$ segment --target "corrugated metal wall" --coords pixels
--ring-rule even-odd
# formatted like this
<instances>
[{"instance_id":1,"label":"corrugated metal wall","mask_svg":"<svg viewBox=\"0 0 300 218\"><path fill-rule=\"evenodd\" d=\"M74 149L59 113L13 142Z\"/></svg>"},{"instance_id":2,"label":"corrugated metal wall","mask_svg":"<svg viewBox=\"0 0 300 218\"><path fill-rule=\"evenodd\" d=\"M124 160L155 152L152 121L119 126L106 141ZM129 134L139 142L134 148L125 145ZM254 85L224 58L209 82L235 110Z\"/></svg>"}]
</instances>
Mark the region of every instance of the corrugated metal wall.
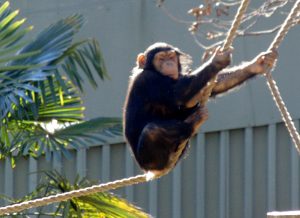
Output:
<instances>
[{"instance_id":1,"label":"corrugated metal wall","mask_svg":"<svg viewBox=\"0 0 300 218\"><path fill-rule=\"evenodd\" d=\"M295 149L291 143L289 136L283 124L279 123L266 126L252 127L199 134L191 140L191 145L188 155L175 169L172 173L158 180L121 189L114 192L143 208L155 217L164 218L230 218L256 218L265 217L266 212L272 210L289 210L298 208L300 197L299 187L300 183L299 158ZM18 159L16 169L12 170L8 162L1 161L0 174L0 192L16 197L21 197L33 189L38 182L41 174L29 174L33 172L54 168L64 173L72 181L78 173L91 179L105 182L135 175L141 173L130 154L129 150L124 143L116 143L111 145L97 146L77 152L72 152L73 159L47 162L44 157L37 160L31 159Z\"/></svg>"}]
</instances>

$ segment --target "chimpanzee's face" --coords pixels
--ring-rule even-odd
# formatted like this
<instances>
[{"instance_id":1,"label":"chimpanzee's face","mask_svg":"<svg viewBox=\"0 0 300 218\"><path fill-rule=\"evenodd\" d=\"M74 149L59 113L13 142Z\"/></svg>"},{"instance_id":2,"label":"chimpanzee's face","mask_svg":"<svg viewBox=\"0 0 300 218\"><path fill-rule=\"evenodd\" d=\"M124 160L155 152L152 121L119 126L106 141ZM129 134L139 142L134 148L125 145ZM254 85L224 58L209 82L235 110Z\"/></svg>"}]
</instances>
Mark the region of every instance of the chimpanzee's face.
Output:
<instances>
[{"instance_id":1,"label":"chimpanzee's face","mask_svg":"<svg viewBox=\"0 0 300 218\"><path fill-rule=\"evenodd\" d=\"M174 79L178 79L179 75L179 70L178 68L179 64L178 55L175 50L171 50L167 51L161 51L155 54L154 58L153 59L153 64L156 70L163 74L163 75L168 76Z\"/></svg>"}]
</instances>

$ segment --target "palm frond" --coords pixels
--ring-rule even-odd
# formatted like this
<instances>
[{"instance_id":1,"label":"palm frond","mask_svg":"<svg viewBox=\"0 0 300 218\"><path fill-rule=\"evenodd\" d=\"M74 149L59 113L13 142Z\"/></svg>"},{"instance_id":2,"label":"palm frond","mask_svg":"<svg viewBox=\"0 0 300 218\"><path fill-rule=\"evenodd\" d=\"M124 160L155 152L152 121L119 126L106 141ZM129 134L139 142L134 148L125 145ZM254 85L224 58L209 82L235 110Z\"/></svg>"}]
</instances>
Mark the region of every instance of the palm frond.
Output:
<instances>
[{"instance_id":1,"label":"palm frond","mask_svg":"<svg viewBox=\"0 0 300 218\"><path fill-rule=\"evenodd\" d=\"M60 57L68 48L71 44L74 36L82 25L84 21L83 15L75 14L59 21L45 29L37 36L35 40L34 40L19 51L18 54L22 54L35 51L40 51L40 53L27 58L22 59L11 62L10 65L15 65L38 64L48 64L53 61Z\"/></svg>"},{"instance_id":2,"label":"palm frond","mask_svg":"<svg viewBox=\"0 0 300 218\"><path fill-rule=\"evenodd\" d=\"M57 81L55 76L49 76L46 80L37 82L36 85L40 91L40 93L32 92L32 97L34 102L26 105L25 109L29 119L28 120L39 122L48 122L54 119L58 120L60 122L75 122L83 120L83 114L84 108L82 105L82 101L76 88L69 82L65 80L61 81ZM64 87L60 86L62 82L64 83Z\"/></svg>"},{"instance_id":3,"label":"palm frond","mask_svg":"<svg viewBox=\"0 0 300 218\"><path fill-rule=\"evenodd\" d=\"M49 80L49 76L54 75L62 88L60 93L68 91L64 83L62 74L66 74L76 87L83 91L82 83L83 79L81 74L85 75L89 82L95 87L98 86L94 74L94 70L101 79L108 78L107 72L104 63L103 57L101 53L99 43L93 39L88 39L73 43L74 36L84 23L84 19L82 15L76 14L60 20L47 28L38 35L35 39L28 43L21 40L32 28L32 26L24 27L25 19L17 20L18 10L12 11L9 6L9 2L7 1L0 6L0 104L0 120L5 119L18 107L18 111L14 114L21 114L20 112L27 104L31 104L35 101L31 96L40 95L43 90L39 89L44 81ZM66 100L60 97L61 102ZM40 83L32 83L38 80Z\"/></svg>"},{"instance_id":4,"label":"palm frond","mask_svg":"<svg viewBox=\"0 0 300 218\"><path fill-rule=\"evenodd\" d=\"M80 15L74 15L59 21L40 33L32 42L26 45L18 52L14 58L4 57L6 58L0 57L0 62L8 62L6 66L0 66L0 83L0 109L1 107L0 119L6 118L8 114L12 113L13 107L18 109L17 115L29 102L29 104L33 103L32 93L40 93L40 88L33 84L33 81L45 81L52 73L57 66L51 66L50 63L59 58L70 45L75 34L83 23L83 17ZM12 35L8 38L11 39ZM5 19L10 16L8 15Z\"/></svg>"},{"instance_id":5,"label":"palm frond","mask_svg":"<svg viewBox=\"0 0 300 218\"><path fill-rule=\"evenodd\" d=\"M83 73L93 87L97 87L96 79L93 72L95 71L99 77L103 80L105 79L109 79L106 68L104 62L103 56L101 52L99 43L94 39L88 39L73 44L56 62L62 62L60 69L63 73L65 73L72 82L74 84L83 92L83 82L84 78L82 77L80 73Z\"/></svg>"},{"instance_id":6,"label":"palm frond","mask_svg":"<svg viewBox=\"0 0 300 218\"><path fill-rule=\"evenodd\" d=\"M57 159L61 159L62 155L70 159L70 148L78 149L84 147L106 143L112 137L122 134L121 119L117 118L96 118L91 120L85 121L78 123L59 122L55 119L50 122L12 121L2 128L0 140L0 153L6 154L6 156L16 157L22 155L29 155L35 157L45 154L48 161L54 156Z\"/></svg>"},{"instance_id":7,"label":"palm frond","mask_svg":"<svg viewBox=\"0 0 300 218\"><path fill-rule=\"evenodd\" d=\"M44 154L49 158L52 154L68 156L68 150L70 146L75 148L103 142L109 137L120 134L120 121L99 119L83 122L83 108L81 98L77 90L82 88L82 83L85 76L94 87L97 87L96 74L100 79L108 78L99 44L95 39L88 39L73 43L73 38L85 21L83 16L76 14L60 20L47 28L31 41L27 42L21 40L32 27L24 27L25 19L17 20L18 11L12 11L9 7L9 2L5 1L0 7L0 126L2 130L0 140L0 155L17 156L22 154L36 156ZM57 121L59 128L52 132L45 126L50 126ZM63 75L68 76L68 81ZM73 126L68 126L71 122ZM89 126L94 126L93 130Z\"/></svg>"},{"instance_id":8,"label":"palm frond","mask_svg":"<svg viewBox=\"0 0 300 218\"><path fill-rule=\"evenodd\" d=\"M83 147L87 147L93 145L101 144L107 142L108 137L112 137L116 135L121 135L122 132L121 127L121 120L117 118L98 118L76 124L72 124L69 126L61 126L57 123L53 125L53 123L48 126L43 126L40 130L37 135L32 134L31 137L27 137L28 141L27 146L23 145L24 150L25 154L29 149L25 149L31 144L32 149L32 144L39 145L39 149L44 148L46 156L51 154L58 155L61 151L65 156L69 157L69 148L72 147L76 149ZM34 150L39 152L36 145ZM54 128L56 125L56 131Z\"/></svg>"}]
</instances>

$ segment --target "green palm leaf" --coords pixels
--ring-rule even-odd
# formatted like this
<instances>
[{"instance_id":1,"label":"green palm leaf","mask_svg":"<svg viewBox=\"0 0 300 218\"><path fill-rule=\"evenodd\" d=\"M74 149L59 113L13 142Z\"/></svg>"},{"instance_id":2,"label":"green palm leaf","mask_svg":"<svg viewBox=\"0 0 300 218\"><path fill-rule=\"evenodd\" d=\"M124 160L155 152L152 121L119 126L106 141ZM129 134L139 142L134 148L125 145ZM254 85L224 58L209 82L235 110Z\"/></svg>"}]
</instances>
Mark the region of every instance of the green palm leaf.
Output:
<instances>
[{"instance_id":1,"label":"green palm leaf","mask_svg":"<svg viewBox=\"0 0 300 218\"><path fill-rule=\"evenodd\" d=\"M2 58L2 62L8 62L6 66L0 67L0 71L3 71L0 77L1 84L0 89L0 103L1 112L0 117L1 119L5 118L14 106L19 109L28 103L32 103L33 101L31 94L33 92L39 92L40 90L37 86L33 85L33 81L42 81L46 80L56 66L51 66L50 63L60 57L63 53L71 44L74 35L83 22L83 17L79 15L74 15L62 20L51 26L39 34L37 38L22 48L17 54L16 58L9 59L8 57Z\"/></svg>"},{"instance_id":2,"label":"green palm leaf","mask_svg":"<svg viewBox=\"0 0 300 218\"><path fill-rule=\"evenodd\" d=\"M117 118L97 118L90 120L75 124L69 123L59 123L55 120L48 123L39 123L31 124L30 127L24 126L20 139L20 141L15 138L16 143L18 143L20 152L24 155L39 156L44 153L46 154L46 158L50 160L53 154L60 160L62 154L67 157L70 157L69 150L71 146L76 149L107 142L108 138L113 136L122 134L121 124L121 120Z\"/></svg>"},{"instance_id":3,"label":"green palm leaf","mask_svg":"<svg viewBox=\"0 0 300 218\"><path fill-rule=\"evenodd\" d=\"M82 102L77 91L69 81L65 83L67 93L62 92L62 89L54 77L49 77L47 82L44 80L41 84L42 95L32 92L34 101L20 109L14 111L8 121L7 125L3 126L3 133L2 138L7 140L3 141L4 147L9 147L11 152L14 151L16 156L16 150L19 151L19 155L30 155L36 157L46 153L46 159L50 159L54 155L59 159L62 154L69 158L69 148L72 147L76 149L106 142L109 138L122 133L121 126L121 119L117 118L97 118L87 121L82 121L84 108L81 106ZM22 116L22 119L17 119Z\"/></svg>"},{"instance_id":4,"label":"green palm leaf","mask_svg":"<svg viewBox=\"0 0 300 218\"><path fill-rule=\"evenodd\" d=\"M108 78L99 45L96 40L89 39L73 43L73 38L84 23L84 18L77 14L70 16L51 25L39 34L36 38L29 42L23 42L22 38L32 27L23 27L25 19L17 20L18 11L12 11L9 7L9 2L4 2L0 7L0 125L1 129L0 146L0 157L9 156L13 158L12 154L27 155L38 156L45 153L48 158L53 154L59 156L63 155L68 156L68 148L71 146L76 148L104 142L107 137L120 133L120 121L110 120L96 119L82 123L84 106L76 88L81 88L84 74L93 86L97 87L96 79L93 72L101 79ZM55 121L60 128L52 132L45 128ZM89 122L96 128L93 129L87 127ZM103 131L103 127L107 127L108 131ZM65 74L69 80L61 75ZM68 127L71 122L72 126Z\"/></svg>"},{"instance_id":5,"label":"green palm leaf","mask_svg":"<svg viewBox=\"0 0 300 218\"><path fill-rule=\"evenodd\" d=\"M22 109L26 111L27 118L28 119L24 118L29 121L44 122L48 122L54 119L58 120L60 122L74 122L79 121L83 119L83 114L84 108L82 105L82 101L76 88L70 82L63 80L64 87L61 86L62 81L58 82L54 76L51 76L46 78L48 80L41 81L34 83L41 93L31 91L32 95L33 102L25 105ZM15 116L14 119L18 119Z\"/></svg>"},{"instance_id":6,"label":"green palm leaf","mask_svg":"<svg viewBox=\"0 0 300 218\"><path fill-rule=\"evenodd\" d=\"M67 49L71 44L74 36L82 25L84 20L82 15L75 14L59 21L45 29L37 36L35 40L28 44L19 51L19 54L22 54L35 51L40 51L40 53L24 59L16 60L18 61L14 61L9 65L15 65L38 64L48 64L60 57Z\"/></svg>"},{"instance_id":7,"label":"green palm leaf","mask_svg":"<svg viewBox=\"0 0 300 218\"><path fill-rule=\"evenodd\" d=\"M84 79L78 72L84 72L84 74L90 83L93 87L97 87L96 77L93 75L91 65L101 79L109 78L104 62L103 57L100 51L100 46L98 42L94 39L88 39L75 43L67 50L65 52L57 61L62 63L60 70L67 75L70 80L83 92L82 84Z\"/></svg>"},{"instance_id":8,"label":"green palm leaf","mask_svg":"<svg viewBox=\"0 0 300 218\"><path fill-rule=\"evenodd\" d=\"M101 79L108 78L103 59L98 42L94 40L86 40L74 43L72 42L75 35L83 24L84 20L82 16L77 14L73 15L61 20L50 26L40 33L35 39L28 43L25 43L19 40L33 27L21 28L25 21L24 19L18 21L14 21L19 11L11 11L9 7L9 3L5 2L0 8L0 119L5 119L12 112L13 108L23 108L27 103L31 103L35 100L32 97L32 92L40 93L41 84L48 79L50 75L54 75L62 88L61 92L67 92L62 74L66 74L73 83L82 90L82 74L86 75L91 84L95 87L97 86L96 80L93 72L95 71ZM33 81L40 81L37 86ZM19 114L19 111L14 114Z\"/></svg>"}]
</instances>

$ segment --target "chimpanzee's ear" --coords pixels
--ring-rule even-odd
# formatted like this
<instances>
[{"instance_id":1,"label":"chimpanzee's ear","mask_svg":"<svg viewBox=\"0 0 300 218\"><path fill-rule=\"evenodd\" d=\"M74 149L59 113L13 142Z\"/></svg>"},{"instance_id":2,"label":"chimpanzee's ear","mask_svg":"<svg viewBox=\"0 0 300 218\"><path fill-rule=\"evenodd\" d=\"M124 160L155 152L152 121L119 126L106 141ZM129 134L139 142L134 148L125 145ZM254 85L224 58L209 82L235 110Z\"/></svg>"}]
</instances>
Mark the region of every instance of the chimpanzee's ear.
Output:
<instances>
[{"instance_id":1,"label":"chimpanzee's ear","mask_svg":"<svg viewBox=\"0 0 300 218\"><path fill-rule=\"evenodd\" d=\"M140 53L139 55L138 53L137 60L137 64L138 68L143 69L144 69L146 62L146 57L144 53Z\"/></svg>"}]
</instances>

